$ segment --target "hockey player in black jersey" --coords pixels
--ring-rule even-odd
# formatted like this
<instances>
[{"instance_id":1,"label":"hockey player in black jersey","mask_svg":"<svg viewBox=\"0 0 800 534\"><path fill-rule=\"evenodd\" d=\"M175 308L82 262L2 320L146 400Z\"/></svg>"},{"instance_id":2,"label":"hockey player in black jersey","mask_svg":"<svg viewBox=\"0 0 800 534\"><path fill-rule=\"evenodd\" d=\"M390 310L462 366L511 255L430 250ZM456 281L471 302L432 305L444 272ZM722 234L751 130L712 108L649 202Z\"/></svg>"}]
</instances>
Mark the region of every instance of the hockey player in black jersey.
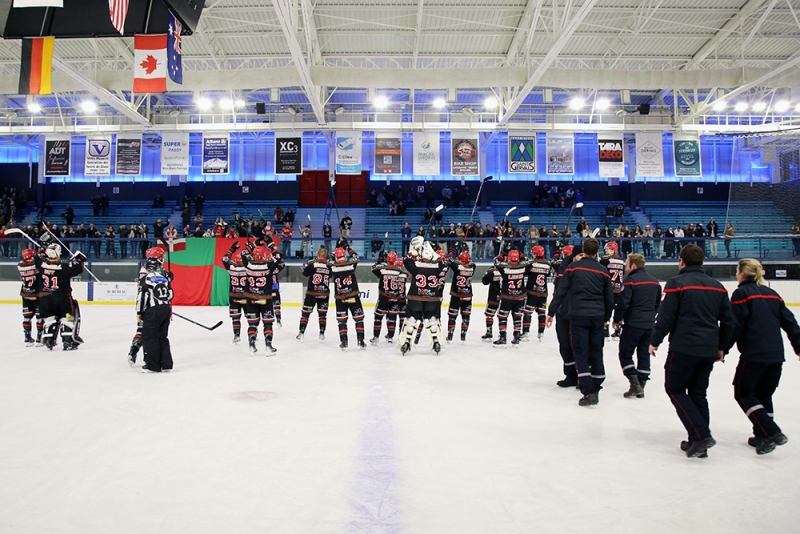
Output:
<instances>
[{"instance_id":1,"label":"hockey player in black jersey","mask_svg":"<svg viewBox=\"0 0 800 534\"><path fill-rule=\"evenodd\" d=\"M465 251L459 254L457 261L450 262L450 268L453 272L450 293L450 302L448 310L448 331L446 340L449 344L453 339L457 316L461 314L461 341L465 343L471 315L473 294L472 287L472 280L475 270L475 265L471 260L469 253Z\"/></svg>"},{"instance_id":2,"label":"hockey player in black jersey","mask_svg":"<svg viewBox=\"0 0 800 534\"><path fill-rule=\"evenodd\" d=\"M388 252L382 262L379 255L379 262L373 265L372 271L378 279L379 296L374 313L373 338L369 341L373 345L378 345L383 320L386 316L388 334L386 338L389 343L393 343L397 320L402 302L405 298L405 274L401 267L397 267L397 255L393 252Z\"/></svg>"},{"instance_id":3,"label":"hockey player in black jersey","mask_svg":"<svg viewBox=\"0 0 800 534\"><path fill-rule=\"evenodd\" d=\"M522 338L525 342L529 339L533 313L536 312L538 317L538 338L541 343L544 334L546 318L546 309L548 294L547 280L550 276L553 270L550 264L544 257L545 253L544 246L534 246L532 250L534 258L531 263L526 286L526 299L524 311Z\"/></svg>"},{"instance_id":4,"label":"hockey player in black jersey","mask_svg":"<svg viewBox=\"0 0 800 534\"><path fill-rule=\"evenodd\" d=\"M306 293L302 308L298 335L295 337L301 343L311 315L316 305L318 314L319 336L320 341L324 340L327 321L330 291L329 283L331 271L327 261L327 251L324 247L320 247L317 252L317 257L308 262L301 273L308 278Z\"/></svg>"},{"instance_id":5,"label":"hockey player in black jersey","mask_svg":"<svg viewBox=\"0 0 800 534\"><path fill-rule=\"evenodd\" d=\"M275 322L278 328L282 328L282 318L281 303L280 284L278 274L285 268L285 264L283 260L283 255L278 245L273 241L267 241L267 247L271 253L277 269L273 271L272 278L272 303Z\"/></svg>"},{"instance_id":6,"label":"hockey player in black jersey","mask_svg":"<svg viewBox=\"0 0 800 534\"><path fill-rule=\"evenodd\" d=\"M38 305L38 301L41 291L41 280L39 268L37 267L35 259L36 252L32 249L24 249L22 252L22 259L17 266L22 283L20 294L22 298L23 326L25 344L29 347L41 342L43 327L43 320L39 312ZM34 317L36 318L37 333L35 341L32 335L32 325Z\"/></svg>"},{"instance_id":7,"label":"hockey player in black jersey","mask_svg":"<svg viewBox=\"0 0 800 534\"><path fill-rule=\"evenodd\" d=\"M521 259L519 251L513 249L508 252L508 262L500 263L496 266L502 277L500 303L500 308L498 313L499 325L499 338L492 344L496 348L505 348L507 341L507 326L509 315L512 316L514 332L511 345L517 348L521 340L523 311L526 292L524 280L530 269L530 263Z\"/></svg>"},{"instance_id":8,"label":"hockey player in black jersey","mask_svg":"<svg viewBox=\"0 0 800 534\"><path fill-rule=\"evenodd\" d=\"M359 259L355 251L348 247L347 251L343 248L339 247L334 250L335 261L328 263L331 270L331 280L334 286L334 297L336 304L336 311L340 340L340 349L346 351L348 347L348 336L347 327L348 315L352 315L355 322L358 348L362 350L366 349L364 326L364 313L359 294L358 283L356 277L356 270Z\"/></svg>"},{"instance_id":9,"label":"hockey player in black jersey","mask_svg":"<svg viewBox=\"0 0 800 534\"><path fill-rule=\"evenodd\" d=\"M78 276L82 273L85 255L78 250L68 262L60 262L61 248L59 244L51 244L46 248L44 261L36 260L39 266L42 285L39 301L40 314L44 318L42 341L47 348L52 350L56 343L56 339L60 331L64 351L76 350L83 341L79 336L80 326L80 314L78 304L72 297L71 278Z\"/></svg>"},{"instance_id":10,"label":"hockey player in black jersey","mask_svg":"<svg viewBox=\"0 0 800 534\"><path fill-rule=\"evenodd\" d=\"M424 238L417 236L412 241L409 250L409 256L405 258L404 263L405 268L409 275L411 283L407 297L407 315L398 338L398 345L403 355L408 352L415 337L418 325L422 321L427 321L431 348L437 354L441 351L443 340L439 316L441 309L441 296L443 292L443 279L446 272L447 265L433 249L430 243L424 242Z\"/></svg>"},{"instance_id":11,"label":"hockey player in black jersey","mask_svg":"<svg viewBox=\"0 0 800 534\"><path fill-rule=\"evenodd\" d=\"M229 315L231 319L234 336L233 343L237 345L240 343L241 325L241 318L245 307L247 303L247 299L245 295L247 286L247 273L242 260L242 253L241 244L237 241L231 247L221 260L230 277L229 288Z\"/></svg>"},{"instance_id":12,"label":"hockey player in black jersey","mask_svg":"<svg viewBox=\"0 0 800 534\"><path fill-rule=\"evenodd\" d=\"M250 354L253 355L257 353L256 342L259 322L263 323L263 331L267 356L274 355L277 351L272 344L274 315L272 297L273 299L272 285L274 272L281 268L282 261L273 257L269 249L258 242L253 246L248 246L242 256L247 276L247 283L245 295L248 299L245 310L248 323L248 339Z\"/></svg>"},{"instance_id":13,"label":"hockey player in black jersey","mask_svg":"<svg viewBox=\"0 0 800 534\"><path fill-rule=\"evenodd\" d=\"M610 275L614 293L614 299L615 307L619 306L620 300L620 293L622 289L625 272L625 261L617 253L619 245L615 242L611 241L606 244L604 249L607 254L600 260L600 264L606 267ZM621 327L615 326L614 332L610 337L616 339L620 337L621 333ZM609 328L605 327L605 337L609 337Z\"/></svg>"},{"instance_id":14,"label":"hockey player in black jersey","mask_svg":"<svg viewBox=\"0 0 800 534\"><path fill-rule=\"evenodd\" d=\"M486 342L492 342L493 336L493 328L494 318L498 310L500 302L500 292L502 280L502 276L495 266L491 266L482 277L482 283L489 286L487 301L487 305L485 311L486 333L480 338ZM504 261L504 256L498 256L497 261Z\"/></svg>"},{"instance_id":15,"label":"hockey player in black jersey","mask_svg":"<svg viewBox=\"0 0 800 534\"><path fill-rule=\"evenodd\" d=\"M140 270L136 306L137 318L142 324L142 342L144 354L144 365L141 373L150 373L169 372L174 367L168 335L172 312L171 303L173 296L173 291L171 287L172 273L163 268L164 249L157 247L147 249L145 262Z\"/></svg>"}]
</instances>

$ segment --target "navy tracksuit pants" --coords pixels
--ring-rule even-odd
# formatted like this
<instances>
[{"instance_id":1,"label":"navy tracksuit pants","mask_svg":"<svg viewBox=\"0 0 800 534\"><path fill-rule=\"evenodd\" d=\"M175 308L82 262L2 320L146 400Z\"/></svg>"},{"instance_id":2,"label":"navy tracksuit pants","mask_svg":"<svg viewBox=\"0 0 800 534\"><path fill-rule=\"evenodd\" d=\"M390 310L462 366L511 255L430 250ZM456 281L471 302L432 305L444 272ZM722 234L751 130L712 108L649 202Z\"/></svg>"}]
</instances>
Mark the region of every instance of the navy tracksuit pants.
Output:
<instances>
[{"instance_id":1,"label":"navy tracksuit pants","mask_svg":"<svg viewBox=\"0 0 800 534\"><path fill-rule=\"evenodd\" d=\"M773 419L774 409L773 410L772 396L779 384L782 371L782 362L759 362L740 359L733 382L735 399L752 423L754 435L758 437L765 437L782 431Z\"/></svg>"},{"instance_id":2,"label":"navy tracksuit pants","mask_svg":"<svg viewBox=\"0 0 800 534\"><path fill-rule=\"evenodd\" d=\"M563 369L566 380L577 385L577 373L574 360L570 338L570 322L568 318L562 315L557 315L555 323L556 334L559 345L559 351L563 361Z\"/></svg>"},{"instance_id":3,"label":"navy tracksuit pants","mask_svg":"<svg viewBox=\"0 0 800 534\"><path fill-rule=\"evenodd\" d=\"M602 317L570 317L570 336L579 385L582 395L599 392L605 379L605 374L603 360L604 332L604 322Z\"/></svg>"},{"instance_id":4,"label":"navy tracksuit pants","mask_svg":"<svg viewBox=\"0 0 800 534\"><path fill-rule=\"evenodd\" d=\"M665 366L665 389L671 401L675 407L678 415L688 433L689 441L698 441L711 437L709 408L706 395L711 371L716 359L712 357L700 357L669 351Z\"/></svg>"},{"instance_id":5,"label":"navy tracksuit pants","mask_svg":"<svg viewBox=\"0 0 800 534\"><path fill-rule=\"evenodd\" d=\"M619 347L619 358L623 373L626 377L637 376L641 382L648 381L651 369L650 364L649 346L652 333L652 329L645 329L637 328L625 325L622 330ZM634 364L633 357L635 351L638 365Z\"/></svg>"}]
</instances>

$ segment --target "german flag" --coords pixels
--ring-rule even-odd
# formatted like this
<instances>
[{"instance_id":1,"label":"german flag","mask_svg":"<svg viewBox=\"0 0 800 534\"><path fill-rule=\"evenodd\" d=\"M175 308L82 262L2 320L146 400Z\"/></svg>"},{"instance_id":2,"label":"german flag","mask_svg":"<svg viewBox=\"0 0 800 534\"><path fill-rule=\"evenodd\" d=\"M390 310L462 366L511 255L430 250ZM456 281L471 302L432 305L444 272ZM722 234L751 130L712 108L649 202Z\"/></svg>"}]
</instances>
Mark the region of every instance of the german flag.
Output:
<instances>
[{"instance_id":1,"label":"german flag","mask_svg":"<svg viewBox=\"0 0 800 534\"><path fill-rule=\"evenodd\" d=\"M52 94L52 62L54 37L43 37L41 38L26 38L22 40L22 50L20 68L19 91L20 95Z\"/></svg>"}]
</instances>

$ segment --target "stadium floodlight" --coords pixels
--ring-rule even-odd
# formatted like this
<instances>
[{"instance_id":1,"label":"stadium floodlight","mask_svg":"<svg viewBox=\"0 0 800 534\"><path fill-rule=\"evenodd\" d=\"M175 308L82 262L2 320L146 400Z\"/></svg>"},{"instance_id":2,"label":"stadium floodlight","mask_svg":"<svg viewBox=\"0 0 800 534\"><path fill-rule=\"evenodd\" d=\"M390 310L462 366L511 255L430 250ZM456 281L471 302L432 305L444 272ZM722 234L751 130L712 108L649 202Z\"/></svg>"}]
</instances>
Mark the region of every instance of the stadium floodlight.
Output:
<instances>
[{"instance_id":1,"label":"stadium floodlight","mask_svg":"<svg viewBox=\"0 0 800 534\"><path fill-rule=\"evenodd\" d=\"M97 105L94 101L88 100L82 102L80 106L83 112L88 113L95 113L97 110Z\"/></svg>"},{"instance_id":2,"label":"stadium floodlight","mask_svg":"<svg viewBox=\"0 0 800 534\"><path fill-rule=\"evenodd\" d=\"M444 98L436 98L433 102L433 107L437 109L441 109L445 107L446 106L446 102Z\"/></svg>"},{"instance_id":3,"label":"stadium floodlight","mask_svg":"<svg viewBox=\"0 0 800 534\"><path fill-rule=\"evenodd\" d=\"M743 112L747 111L748 107L749 107L747 103L745 102L739 102L735 104L734 109L735 111L740 113Z\"/></svg>"},{"instance_id":4,"label":"stadium floodlight","mask_svg":"<svg viewBox=\"0 0 800 534\"><path fill-rule=\"evenodd\" d=\"M777 112L782 113L787 112L790 106L789 102L785 100L781 100L774 105L774 110Z\"/></svg>"},{"instance_id":5,"label":"stadium floodlight","mask_svg":"<svg viewBox=\"0 0 800 534\"><path fill-rule=\"evenodd\" d=\"M609 108L610 104L609 100L604 98L602 98L595 101L595 108L600 111L601 111L605 110Z\"/></svg>"},{"instance_id":6,"label":"stadium floodlight","mask_svg":"<svg viewBox=\"0 0 800 534\"><path fill-rule=\"evenodd\" d=\"M716 111L724 111L726 108L726 102L722 100L717 100L713 105L713 110Z\"/></svg>"},{"instance_id":7,"label":"stadium floodlight","mask_svg":"<svg viewBox=\"0 0 800 534\"><path fill-rule=\"evenodd\" d=\"M752 107L753 111L758 112L762 112L766 110L767 108L767 103L762 101L761 101L754 103Z\"/></svg>"},{"instance_id":8,"label":"stadium floodlight","mask_svg":"<svg viewBox=\"0 0 800 534\"><path fill-rule=\"evenodd\" d=\"M571 99L569 103L569 107L574 110L578 110L584 107L585 103L584 99L580 97L576 97L572 99Z\"/></svg>"},{"instance_id":9,"label":"stadium floodlight","mask_svg":"<svg viewBox=\"0 0 800 534\"><path fill-rule=\"evenodd\" d=\"M486 98L484 102L484 107L487 109L496 109L498 105L498 100L495 96L491 96L487 98Z\"/></svg>"},{"instance_id":10,"label":"stadium floodlight","mask_svg":"<svg viewBox=\"0 0 800 534\"><path fill-rule=\"evenodd\" d=\"M384 109L388 106L389 102L387 97L382 95L376 97L374 101L374 105L376 109Z\"/></svg>"}]
</instances>

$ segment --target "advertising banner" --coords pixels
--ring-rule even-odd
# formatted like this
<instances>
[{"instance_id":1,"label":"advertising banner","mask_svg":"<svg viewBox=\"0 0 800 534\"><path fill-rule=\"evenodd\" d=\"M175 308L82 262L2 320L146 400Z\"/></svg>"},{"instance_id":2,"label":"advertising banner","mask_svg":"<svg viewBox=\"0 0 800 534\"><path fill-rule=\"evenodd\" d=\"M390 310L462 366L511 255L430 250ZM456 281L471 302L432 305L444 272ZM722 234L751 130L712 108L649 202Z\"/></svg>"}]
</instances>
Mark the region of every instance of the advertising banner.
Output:
<instances>
[{"instance_id":1,"label":"advertising banner","mask_svg":"<svg viewBox=\"0 0 800 534\"><path fill-rule=\"evenodd\" d=\"M479 141L477 133L457 132L451 133L451 176L480 176L479 150Z\"/></svg>"},{"instance_id":2,"label":"advertising banner","mask_svg":"<svg viewBox=\"0 0 800 534\"><path fill-rule=\"evenodd\" d=\"M636 134L635 138L636 146L636 176L647 177L664 177L664 167L662 134L659 132L641 132Z\"/></svg>"},{"instance_id":3,"label":"advertising banner","mask_svg":"<svg viewBox=\"0 0 800 534\"><path fill-rule=\"evenodd\" d=\"M161 175L188 175L189 171L189 133L162 133L161 156Z\"/></svg>"},{"instance_id":4,"label":"advertising banner","mask_svg":"<svg viewBox=\"0 0 800 534\"><path fill-rule=\"evenodd\" d=\"M352 175L359 175L362 171L362 137L361 132L337 132L336 136L335 159L335 170L337 174Z\"/></svg>"},{"instance_id":5,"label":"advertising banner","mask_svg":"<svg viewBox=\"0 0 800 534\"><path fill-rule=\"evenodd\" d=\"M613 136L605 134L598 134L598 140L599 176L611 178L625 178L624 155L624 144L622 136Z\"/></svg>"},{"instance_id":6,"label":"advertising banner","mask_svg":"<svg viewBox=\"0 0 800 534\"><path fill-rule=\"evenodd\" d=\"M276 133L275 144L275 174L286 175L298 175L303 173L303 154L302 133L293 133Z\"/></svg>"},{"instance_id":7,"label":"advertising banner","mask_svg":"<svg viewBox=\"0 0 800 534\"><path fill-rule=\"evenodd\" d=\"M546 139L546 154L547 164L546 175L574 175L574 136L571 134L567 135L551 134L548 133Z\"/></svg>"},{"instance_id":8,"label":"advertising banner","mask_svg":"<svg viewBox=\"0 0 800 534\"><path fill-rule=\"evenodd\" d=\"M377 175L398 175L402 174L402 138L400 133L376 133L374 152L374 166L373 173Z\"/></svg>"},{"instance_id":9,"label":"advertising banner","mask_svg":"<svg viewBox=\"0 0 800 534\"><path fill-rule=\"evenodd\" d=\"M47 136L45 140L45 159L44 176L50 177L55 176L70 176L70 170L71 138L63 136Z\"/></svg>"},{"instance_id":10,"label":"advertising banner","mask_svg":"<svg viewBox=\"0 0 800 534\"><path fill-rule=\"evenodd\" d=\"M508 139L508 173L536 173L536 134L532 133L527 135L515 135L509 134Z\"/></svg>"},{"instance_id":11,"label":"advertising banner","mask_svg":"<svg viewBox=\"0 0 800 534\"><path fill-rule=\"evenodd\" d=\"M87 136L86 140L85 149L84 176L111 176L111 142L110 138L102 136Z\"/></svg>"},{"instance_id":12,"label":"advertising banner","mask_svg":"<svg viewBox=\"0 0 800 534\"><path fill-rule=\"evenodd\" d=\"M675 167L675 176L682 177L697 177L701 176L701 160L700 141L697 136L673 135L673 144Z\"/></svg>"},{"instance_id":13,"label":"advertising banner","mask_svg":"<svg viewBox=\"0 0 800 534\"><path fill-rule=\"evenodd\" d=\"M440 136L439 132L415 132L413 135L413 174L416 176L438 176L440 173Z\"/></svg>"},{"instance_id":14,"label":"advertising banner","mask_svg":"<svg viewBox=\"0 0 800 534\"><path fill-rule=\"evenodd\" d=\"M229 159L230 135L226 133L204 133L202 141L202 174L206 175L229 174Z\"/></svg>"},{"instance_id":15,"label":"advertising banner","mask_svg":"<svg viewBox=\"0 0 800 534\"><path fill-rule=\"evenodd\" d=\"M126 176L137 176L141 174L142 149L142 133L136 134L126 133L124 134L117 134L116 141L116 165L115 174Z\"/></svg>"}]
</instances>

